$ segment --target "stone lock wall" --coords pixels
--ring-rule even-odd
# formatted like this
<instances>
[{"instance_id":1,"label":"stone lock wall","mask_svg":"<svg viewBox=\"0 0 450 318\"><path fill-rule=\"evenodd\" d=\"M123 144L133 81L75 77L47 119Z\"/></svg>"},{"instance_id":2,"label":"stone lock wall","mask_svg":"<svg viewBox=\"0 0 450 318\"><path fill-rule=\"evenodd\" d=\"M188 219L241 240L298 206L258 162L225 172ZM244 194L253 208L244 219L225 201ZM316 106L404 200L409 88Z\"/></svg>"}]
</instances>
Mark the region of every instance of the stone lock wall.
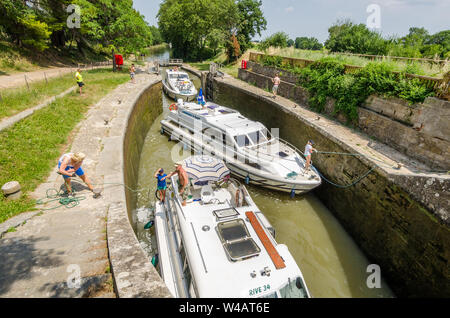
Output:
<instances>
[{"instance_id":1,"label":"stone lock wall","mask_svg":"<svg viewBox=\"0 0 450 318\"><path fill-rule=\"evenodd\" d=\"M314 192L321 200L336 216L373 263L378 264L381 268L382 275L386 278L396 295L410 297L450 297L450 277L448 260L450 259L450 239L449 226L428 207L414 198L414 194L404 189L415 188L417 179L388 176L377 169L358 184L348 189L339 189L325 182ZM336 152L349 152L350 149L325 131L318 130L297 114L281 106L275 101L271 101L238 85L234 86L217 79L213 79L213 98L215 102L238 110L245 116L261 122L268 128L279 128L280 136L300 149L304 147L308 139L312 139L324 150ZM329 179L340 184L348 184L368 171L371 167L368 163L355 157L328 156L314 156L314 165ZM445 186L438 184L441 193L448 196L448 181Z\"/></svg>"},{"instance_id":2,"label":"stone lock wall","mask_svg":"<svg viewBox=\"0 0 450 318\"><path fill-rule=\"evenodd\" d=\"M450 102L443 100L429 97L421 104L409 105L406 101L396 98L382 98L378 96L370 96L362 106L358 108L359 119L357 124L358 128L373 137L391 146L401 152L424 163L435 170L450 170L450 165L450 125L448 124L450 116ZM309 95L305 89L295 84L298 80L296 75L283 70L272 67L266 67L254 62L249 61L247 70L239 69L238 75L240 79L269 91L273 85L271 80L278 71L282 81L278 91L279 95L290 99L304 106L309 107L308 101ZM327 102L324 110L325 114L335 116L337 120L344 124L347 120L342 114L334 114L334 100L330 98Z\"/></svg>"},{"instance_id":3,"label":"stone lock wall","mask_svg":"<svg viewBox=\"0 0 450 318\"><path fill-rule=\"evenodd\" d=\"M138 179L140 158L143 145L149 129L155 120L162 112L162 97L161 93L162 87L162 82L159 82L148 89L142 94L136 103L129 117L124 143L125 184L132 189L136 188ZM136 193L126 190L128 216L131 224L133 225L131 214L135 208L137 200Z\"/></svg>"}]
</instances>

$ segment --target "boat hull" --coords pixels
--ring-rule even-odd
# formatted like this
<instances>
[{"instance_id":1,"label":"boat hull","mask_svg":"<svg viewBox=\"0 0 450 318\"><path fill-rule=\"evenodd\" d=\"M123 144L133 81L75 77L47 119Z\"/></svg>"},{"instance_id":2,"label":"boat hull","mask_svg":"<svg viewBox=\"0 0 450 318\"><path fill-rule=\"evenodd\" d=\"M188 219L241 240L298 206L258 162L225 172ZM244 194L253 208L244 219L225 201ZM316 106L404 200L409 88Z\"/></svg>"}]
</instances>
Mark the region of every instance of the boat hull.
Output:
<instances>
[{"instance_id":1,"label":"boat hull","mask_svg":"<svg viewBox=\"0 0 450 318\"><path fill-rule=\"evenodd\" d=\"M195 139L185 135L181 136L181 132L176 132L177 128L165 120L161 120L162 129L161 133L166 133L171 139L175 139L181 142L187 147L195 152L209 155L211 154L216 156L225 161L232 174L248 183L270 189L293 194L300 194L308 192L319 186L321 181L308 183L295 182L291 182L285 179L278 179L255 172L246 165L230 156L217 152L208 145L199 142ZM313 166L312 168L316 173L316 170Z\"/></svg>"}]
</instances>

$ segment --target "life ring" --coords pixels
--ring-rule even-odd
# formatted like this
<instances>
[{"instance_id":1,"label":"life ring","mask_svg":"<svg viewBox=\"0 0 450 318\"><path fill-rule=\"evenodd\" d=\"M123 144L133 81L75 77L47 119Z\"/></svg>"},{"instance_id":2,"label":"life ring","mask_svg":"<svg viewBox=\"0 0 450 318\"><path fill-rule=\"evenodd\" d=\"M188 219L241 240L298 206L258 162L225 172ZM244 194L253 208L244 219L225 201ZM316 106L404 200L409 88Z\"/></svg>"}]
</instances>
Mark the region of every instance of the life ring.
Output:
<instances>
[{"instance_id":1,"label":"life ring","mask_svg":"<svg viewBox=\"0 0 450 318\"><path fill-rule=\"evenodd\" d=\"M170 105L169 108L170 111L175 110L179 109L178 108L178 106L174 103Z\"/></svg>"}]
</instances>

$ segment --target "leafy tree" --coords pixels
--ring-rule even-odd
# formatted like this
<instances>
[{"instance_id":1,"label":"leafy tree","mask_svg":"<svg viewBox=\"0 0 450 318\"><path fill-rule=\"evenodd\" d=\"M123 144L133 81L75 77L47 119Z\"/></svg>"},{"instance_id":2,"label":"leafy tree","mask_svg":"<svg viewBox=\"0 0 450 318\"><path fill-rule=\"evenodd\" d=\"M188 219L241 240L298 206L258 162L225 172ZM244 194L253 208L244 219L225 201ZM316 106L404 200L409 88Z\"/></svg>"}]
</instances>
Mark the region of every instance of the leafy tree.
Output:
<instances>
[{"instance_id":1,"label":"leafy tree","mask_svg":"<svg viewBox=\"0 0 450 318\"><path fill-rule=\"evenodd\" d=\"M283 48L287 47L287 43L289 39L289 36L284 32L277 32L260 42L259 47L260 49L265 50L270 47L278 47Z\"/></svg>"},{"instance_id":2,"label":"leafy tree","mask_svg":"<svg viewBox=\"0 0 450 318\"><path fill-rule=\"evenodd\" d=\"M25 1L9 0L0 0L0 18L2 29L9 37L11 41L16 43L19 46L24 46L36 48L39 50L43 50L48 47L47 41L51 33L47 24L39 19L35 7L27 5Z\"/></svg>"},{"instance_id":3,"label":"leafy tree","mask_svg":"<svg viewBox=\"0 0 450 318\"><path fill-rule=\"evenodd\" d=\"M349 21L339 21L328 29L329 34L329 38L326 40L325 45L331 52L347 52L363 54L385 55L387 52L387 43L379 33L370 30L363 24L354 24Z\"/></svg>"},{"instance_id":4,"label":"leafy tree","mask_svg":"<svg viewBox=\"0 0 450 318\"><path fill-rule=\"evenodd\" d=\"M294 40L290 39L287 41L287 46L290 47L294 46L295 44Z\"/></svg>"},{"instance_id":5,"label":"leafy tree","mask_svg":"<svg viewBox=\"0 0 450 318\"><path fill-rule=\"evenodd\" d=\"M150 30L152 34L153 40L153 45L155 45L160 44L164 42L164 38L163 40L161 33L157 27L155 26L150 26Z\"/></svg>"},{"instance_id":6,"label":"leafy tree","mask_svg":"<svg viewBox=\"0 0 450 318\"><path fill-rule=\"evenodd\" d=\"M309 37L297 37L295 41L295 47L299 49L312 50L318 50L322 49L323 45L317 39L313 37L307 38Z\"/></svg>"},{"instance_id":7,"label":"leafy tree","mask_svg":"<svg viewBox=\"0 0 450 318\"><path fill-rule=\"evenodd\" d=\"M264 16L261 8L262 2L261 0L238 0L236 3L238 12L239 20L237 28L238 29L237 33L238 35L241 51L245 51L247 49L251 46L251 38L257 34L261 37L261 32L265 30L267 25L267 22Z\"/></svg>"}]
</instances>

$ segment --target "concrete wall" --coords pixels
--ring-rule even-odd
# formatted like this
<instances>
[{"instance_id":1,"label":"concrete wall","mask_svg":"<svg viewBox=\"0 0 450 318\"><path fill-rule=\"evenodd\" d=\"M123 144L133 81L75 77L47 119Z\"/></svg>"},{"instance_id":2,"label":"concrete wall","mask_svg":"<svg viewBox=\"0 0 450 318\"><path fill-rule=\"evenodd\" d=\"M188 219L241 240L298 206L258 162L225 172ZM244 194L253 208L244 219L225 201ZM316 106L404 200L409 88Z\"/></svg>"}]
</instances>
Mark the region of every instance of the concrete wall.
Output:
<instances>
[{"instance_id":1,"label":"concrete wall","mask_svg":"<svg viewBox=\"0 0 450 318\"><path fill-rule=\"evenodd\" d=\"M358 109L359 119L357 124L358 128L373 137L391 146L405 154L420 161L437 170L450 170L450 162L448 155L450 151L450 127L448 123L450 116L450 102L434 98L428 98L421 104L409 105L406 101L396 98L383 98L376 96L370 96L364 104ZM304 106L308 106L308 92L303 88L296 85L297 75L276 68L263 66L253 62L249 61L247 70L239 69L239 78L258 87L269 90L273 87L271 80L276 72L280 72L281 84L278 91L278 95L291 99ZM329 99L326 104L324 112L329 115L335 116L337 120L344 123L348 120L341 114L334 114L334 100Z\"/></svg>"},{"instance_id":2,"label":"concrete wall","mask_svg":"<svg viewBox=\"0 0 450 318\"><path fill-rule=\"evenodd\" d=\"M325 182L314 192L321 200L336 216L373 263L380 265L382 274L398 296L417 297L450 297L449 275L450 243L449 227L445 218L447 213L449 182L440 180L430 183L431 179L420 180L416 177L386 175L383 171L377 169L358 184L348 189L339 189ZM270 101L259 92L252 91L238 81L234 84L216 78L212 81L214 102L239 110L244 116L261 122L269 128L275 127L280 129L280 136L302 150L308 139L312 139L324 150L338 152L352 152L354 151L326 131L317 129L314 125L275 101ZM316 156L313 164L328 178L340 184L348 184L368 171L372 167L366 161L355 157L327 156ZM432 204L442 205L444 217L439 217L438 208ZM431 205L423 196L426 191L429 200L434 200ZM441 194L440 200L429 198ZM431 187L421 187L427 184Z\"/></svg>"}]
</instances>

